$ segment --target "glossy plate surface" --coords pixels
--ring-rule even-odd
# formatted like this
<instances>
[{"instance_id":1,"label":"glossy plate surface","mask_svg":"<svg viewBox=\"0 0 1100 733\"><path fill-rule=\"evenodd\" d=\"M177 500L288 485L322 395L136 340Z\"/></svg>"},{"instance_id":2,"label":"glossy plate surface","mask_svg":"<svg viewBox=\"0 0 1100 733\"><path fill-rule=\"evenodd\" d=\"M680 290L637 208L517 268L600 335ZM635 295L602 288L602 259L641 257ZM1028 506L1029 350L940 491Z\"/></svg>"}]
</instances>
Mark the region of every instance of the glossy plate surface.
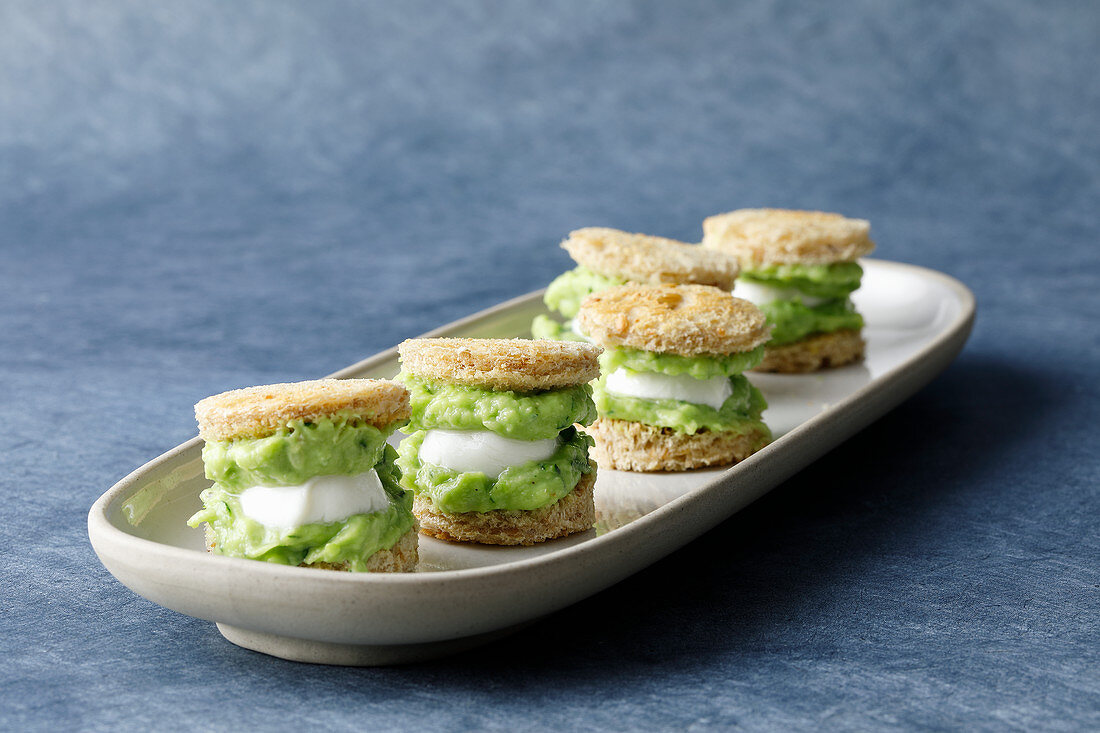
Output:
<instances>
[{"instance_id":1,"label":"glossy plate surface","mask_svg":"<svg viewBox=\"0 0 1100 733\"><path fill-rule=\"evenodd\" d=\"M867 359L861 364L812 375L748 374L770 402L764 417L776 436L774 443L736 466L672 474L627 473L600 469L596 485L597 525L592 531L528 549L458 545L420 537L421 571L407 574L356 574L306 569L207 555L201 530L187 528L184 521L201 506L197 494L206 487L197 437L134 471L99 498L89 513L89 536L105 568L133 591L169 609L217 622L224 636L239 645L290 659L337 664L386 664L438 656L488 641L609 586L699 536L891 409L932 379L959 353L969 334L975 311L973 295L958 281L929 269L866 259L863 286L853 297L866 320ZM540 292L526 295L427 334L431 336L527 337L531 318L545 311ZM393 377L398 367L395 347L336 373L338 377Z\"/></svg>"}]
</instances>

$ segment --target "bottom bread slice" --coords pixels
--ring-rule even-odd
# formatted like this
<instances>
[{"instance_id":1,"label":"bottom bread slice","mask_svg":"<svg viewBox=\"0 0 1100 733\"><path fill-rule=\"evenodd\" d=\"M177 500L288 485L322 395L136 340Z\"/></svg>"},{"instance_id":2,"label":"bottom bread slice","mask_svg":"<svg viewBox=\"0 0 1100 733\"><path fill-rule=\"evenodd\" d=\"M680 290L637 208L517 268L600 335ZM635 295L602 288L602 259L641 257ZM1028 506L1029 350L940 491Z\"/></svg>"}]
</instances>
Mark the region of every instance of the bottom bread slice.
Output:
<instances>
[{"instance_id":1,"label":"bottom bread slice","mask_svg":"<svg viewBox=\"0 0 1100 733\"><path fill-rule=\"evenodd\" d=\"M529 545L591 529L595 522L595 511L593 492L596 474L594 466L592 472L583 475L574 489L555 503L533 510L501 510L447 514L438 511L430 501L419 495L414 500L413 512L418 518L421 533L443 540L498 545Z\"/></svg>"},{"instance_id":2,"label":"bottom bread slice","mask_svg":"<svg viewBox=\"0 0 1100 733\"><path fill-rule=\"evenodd\" d=\"M404 534L392 547L375 552L367 561L367 572L414 572L418 563L418 534L416 526ZM342 571L348 571L347 563L343 562L337 563L319 562L317 563L301 563L298 567L306 567ZM209 525L206 526L206 538L207 550L212 552L214 548L214 543Z\"/></svg>"},{"instance_id":3,"label":"bottom bread slice","mask_svg":"<svg viewBox=\"0 0 1100 733\"><path fill-rule=\"evenodd\" d=\"M591 454L598 464L607 468L631 471L680 471L709 466L730 464L742 460L766 445L771 438L766 431L758 428L742 433L706 430L691 434L680 433L672 429L653 426L631 421L601 418L585 429L596 441Z\"/></svg>"},{"instance_id":4,"label":"bottom bread slice","mask_svg":"<svg viewBox=\"0 0 1100 733\"><path fill-rule=\"evenodd\" d=\"M753 369L758 372L803 373L841 366L862 360L864 356L865 344L860 331L845 329L832 332L812 335L795 342L775 347L767 347L764 359Z\"/></svg>"}]
</instances>

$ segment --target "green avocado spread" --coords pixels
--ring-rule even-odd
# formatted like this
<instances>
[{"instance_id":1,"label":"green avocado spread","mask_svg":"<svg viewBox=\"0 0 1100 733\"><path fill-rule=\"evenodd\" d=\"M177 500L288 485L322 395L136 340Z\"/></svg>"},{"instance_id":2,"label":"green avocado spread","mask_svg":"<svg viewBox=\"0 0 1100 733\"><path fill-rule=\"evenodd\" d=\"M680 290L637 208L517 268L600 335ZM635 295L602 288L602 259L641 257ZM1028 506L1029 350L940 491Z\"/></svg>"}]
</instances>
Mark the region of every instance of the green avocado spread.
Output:
<instances>
[{"instance_id":1,"label":"green avocado spread","mask_svg":"<svg viewBox=\"0 0 1100 733\"><path fill-rule=\"evenodd\" d=\"M465 430L489 430L503 437L529 441L556 437L563 429L575 424L587 425L596 419L596 414L592 399L592 387L586 384L564 389L525 393L510 391L495 391L450 383L434 382L403 372L396 377L410 392L412 416L408 432L438 428Z\"/></svg>"},{"instance_id":2,"label":"green avocado spread","mask_svg":"<svg viewBox=\"0 0 1100 733\"><path fill-rule=\"evenodd\" d=\"M366 572L368 559L378 551L389 548L414 527L415 521L411 511L412 497L399 486L400 475L395 465L397 454L393 448L383 443L378 449L382 461L363 470L375 469L390 500L389 508L369 514L356 514L338 522L308 524L292 529L269 527L244 516L237 494L220 482L202 492L203 509L190 518L188 525L195 528L205 521L209 525L217 554L295 566L304 563L347 563L348 570ZM323 452L323 448L317 447L316 452Z\"/></svg>"},{"instance_id":3,"label":"green avocado spread","mask_svg":"<svg viewBox=\"0 0 1100 733\"><path fill-rule=\"evenodd\" d=\"M786 264L765 266L743 270L739 275L742 279L778 288L794 288L808 295L820 298L841 299L847 298L850 293L859 288L863 271L861 266L853 261L840 263L807 265L803 264Z\"/></svg>"},{"instance_id":4,"label":"green avocado spread","mask_svg":"<svg viewBox=\"0 0 1100 733\"><path fill-rule=\"evenodd\" d=\"M807 306L799 300L781 300L763 304L759 306L773 328L769 345L778 346L794 342L816 333L827 333L845 329L858 330L863 327L863 318L855 309L851 301L845 299L828 301L816 306Z\"/></svg>"},{"instance_id":5,"label":"green avocado spread","mask_svg":"<svg viewBox=\"0 0 1100 733\"><path fill-rule=\"evenodd\" d=\"M565 272L550 283L544 296L544 301L548 308L557 312L567 319L572 319L577 315L582 301L590 294L615 286L624 284L626 280L598 274L583 266L578 266L572 270Z\"/></svg>"},{"instance_id":6,"label":"green avocado spread","mask_svg":"<svg viewBox=\"0 0 1100 733\"><path fill-rule=\"evenodd\" d=\"M801 299L779 300L759 305L773 328L769 345L778 346L798 341L810 335L847 329L860 330L864 321L849 299L849 294L859 288L863 271L861 266L853 261L825 265L783 264L745 270L740 275L744 280L782 289L794 288L805 295L828 300L815 306L806 305Z\"/></svg>"},{"instance_id":7,"label":"green avocado spread","mask_svg":"<svg viewBox=\"0 0 1100 733\"><path fill-rule=\"evenodd\" d=\"M531 326L532 338L537 339L563 340L570 341L586 341L583 337L571 328L570 323L562 323L545 314L539 314L533 321Z\"/></svg>"},{"instance_id":8,"label":"green avocado spread","mask_svg":"<svg viewBox=\"0 0 1100 733\"><path fill-rule=\"evenodd\" d=\"M319 475L357 475L374 467L381 460L387 434L370 425L358 423L348 415L338 414L305 423L300 420L292 422L268 437L206 442L202 452L206 477L230 489L241 490L255 485L293 486Z\"/></svg>"},{"instance_id":9,"label":"green avocado spread","mask_svg":"<svg viewBox=\"0 0 1100 733\"><path fill-rule=\"evenodd\" d=\"M592 444L592 439L570 427L562 431L557 450L545 461L532 461L505 468L496 478L479 472L460 473L444 467L421 463L418 453L428 431L420 429L408 436L400 445L398 463L402 473L401 485L430 500L438 511L450 514L466 512L485 512L497 510L533 510L556 502L571 492L584 474L594 470L588 459L588 449Z\"/></svg>"},{"instance_id":10,"label":"green avocado spread","mask_svg":"<svg viewBox=\"0 0 1100 733\"><path fill-rule=\"evenodd\" d=\"M673 376L682 375L689 375L697 379L706 379L721 376L734 376L759 364L764 356L764 346L760 346L750 351L725 355L712 355L684 356L675 354L651 352L624 347L606 347L599 358L602 372L606 374L621 368L626 368L634 371L657 372Z\"/></svg>"},{"instance_id":11,"label":"green avocado spread","mask_svg":"<svg viewBox=\"0 0 1100 733\"><path fill-rule=\"evenodd\" d=\"M594 392L594 399L601 416L609 418L638 422L658 427L669 428L681 433L691 434L703 430L744 433L754 430L761 430L766 437L765 442L770 438L770 432L761 420L761 415L767 404L761 392L742 375L729 376L732 392L718 410L711 406L670 399L651 400L608 392L605 385L606 377L600 377Z\"/></svg>"}]
</instances>

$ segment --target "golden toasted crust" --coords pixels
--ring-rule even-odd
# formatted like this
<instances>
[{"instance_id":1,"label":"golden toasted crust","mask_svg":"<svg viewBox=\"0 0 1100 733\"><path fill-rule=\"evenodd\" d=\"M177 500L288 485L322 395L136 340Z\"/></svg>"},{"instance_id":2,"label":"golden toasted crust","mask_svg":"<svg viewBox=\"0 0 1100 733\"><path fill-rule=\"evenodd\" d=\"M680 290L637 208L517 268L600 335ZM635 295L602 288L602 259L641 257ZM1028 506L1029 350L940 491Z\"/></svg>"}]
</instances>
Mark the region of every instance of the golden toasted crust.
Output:
<instances>
[{"instance_id":1,"label":"golden toasted crust","mask_svg":"<svg viewBox=\"0 0 1100 733\"><path fill-rule=\"evenodd\" d=\"M387 380L349 379L322 379L310 381L256 386L226 392L203 399L194 406L201 438L208 441L223 440L245 437L256 438L272 434L292 421L299 420L309 421L337 413L348 413L380 429L408 419L410 412L409 395L403 385Z\"/></svg>"},{"instance_id":2,"label":"golden toasted crust","mask_svg":"<svg viewBox=\"0 0 1100 733\"><path fill-rule=\"evenodd\" d=\"M379 550L368 559L367 566L367 572L414 572L418 562L418 532L415 526L403 536L390 548ZM313 564L301 563L298 567L306 567L342 571L348 571L347 562L335 563L322 562ZM207 552L213 552L215 545L211 529L207 524L206 531Z\"/></svg>"},{"instance_id":3,"label":"golden toasted crust","mask_svg":"<svg viewBox=\"0 0 1100 733\"><path fill-rule=\"evenodd\" d=\"M431 338L405 340L399 347L403 368L412 374L429 379L497 390L532 391L566 388L586 383L599 376L598 356L603 350L588 343L565 341L517 339Z\"/></svg>"},{"instance_id":4,"label":"golden toasted crust","mask_svg":"<svg viewBox=\"0 0 1100 733\"><path fill-rule=\"evenodd\" d=\"M739 270L738 260L734 257L719 251L660 237L631 233L609 228L590 227L573 231L561 245L576 262L599 274L641 283L692 283L714 286L726 290L731 290Z\"/></svg>"},{"instance_id":5,"label":"golden toasted crust","mask_svg":"<svg viewBox=\"0 0 1100 733\"><path fill-rule=\"evenodd\" d=\"M873 251L875 246L869 237L870 224L867 220L849 218L833 213L776 209L744 209L709 217L704 222L703 246L726 252L737 257L744 270L761 265L784 264L827 264L854 260Z\"/></svg>"},{"instance_id":6,"label":"golden toasted crust","mask_svg":"<svg viewBox=\"0 0 1100 733\"><path fill-rule=\"evenodd\" d=\"M862 360L865 348L865 343L859 331L846 329L832 332L812 335L799 341L775 347L767 347L764 359L753 371L787 373L803 373L841 366Z\"/></svg>"},{"instance_id":7,"label":"golden toasted crust","mask_svg":"<svg viewBox=\"0 0 1100 733\"><path fill-rule=\"evenodd\" d=\"M742 434L718 431L702 431L692 434L679 433L671 429L651 426L636 422L605 418L601 418L584 430L596 440L592 455L599 465L616 470L637 471L680 471L709 466L724 465L740 461L764 447L769 441L768 433L758 429Z\"/></svg>"},{"instance_id":8,"label":"golden toasted crust","mask_svg":"<svg viewBox=\"0 0 1100 733\"><path fill-rule=\"evenodd\" d=\"M579 329L595 342L604 346L624 346L648 351L693 356L701 354L727 354L748 351L767 341L770 333L765 317L755 305L712 287L697 285L624 285L594 293L583 301L576 319Z\"/></svg>"},{"instance_id":9,"label":"golden toasted crust","mask_svg":"<svg viewBox=\"0 0 1100 733\"><path fill-rule=\"evenodd\" d=\"M593 494L596 472L593 466L593 471L583 475L574 490L553 504L532 511L500 510L481 513L475 512L444 514L435 509L429 500L418 495L414 501L413 511L419 520L422 533L442 540L498 545L529 545L591 529L595 522L595 511Z\"/></svg>"}]
</instances>

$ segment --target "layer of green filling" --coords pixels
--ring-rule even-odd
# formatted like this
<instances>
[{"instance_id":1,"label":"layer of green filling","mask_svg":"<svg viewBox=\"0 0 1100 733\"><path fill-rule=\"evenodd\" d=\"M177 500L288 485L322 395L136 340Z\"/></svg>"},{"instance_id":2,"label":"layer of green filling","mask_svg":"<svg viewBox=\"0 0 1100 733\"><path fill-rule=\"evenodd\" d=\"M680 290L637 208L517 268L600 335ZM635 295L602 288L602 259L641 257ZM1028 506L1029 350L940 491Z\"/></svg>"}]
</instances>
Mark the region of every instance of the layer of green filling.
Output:
<instances>
[{"instance_id":1,"label":"layer of green filling","mask_svg":"<svg viewBox=\"0 0 1100 733\"><path fill-rule=\"evenodd\" d=\"M316 475L356 475L370 469L381 460L387 434L370 425L356 423L349 415L338 415L305 423L300 420L292 422L272 435L262 438L207 442L202 451L206 477L230 489L240 490L257 485L297 485Z\"/></svg>"},{"instance_id":2,"label":"layer of green filling","mask_svg":"<svg viewBox=\"0 0 1100 733\"><path fill-rule=\"evenodd\" d=\"M790 264L764 266L744 270L739 274L742 279L778 288L795 288L808 295L820 298L841 299L847 298L850 293L859 288L863 271L860 265L854 262L843 262L825 265L821 264L814 265Z\"/></svg>"},{"instance_id":3,"label":"layer of green filling","mask_svg":"<svg viewBox=\"0 0 1100 733\"><path fill-rule=\"evenodd\" d=\"M295 566L304 563L346 563L351 571L366 572L368 559L378 551L390 548L415 525L411 511L412 497L399 486L400 475L395 465L397 452L386 444L380 451L382 461L374 467L390 499L389 507L383 511L367 514L357 514L337 522L308 524L292 529L268 527L244 516L237 496L224 485L217 483L200 494L205 507L189 519L188 525L195 528L205 521L210 525L217 554Z\"/></svg>"},{"instance_id":4,"label":"layer of green filling","mask_svg":"<svg viewBox=\"0 0 1100 733\"><path fill-rule=\"evenodd\" d=\"M619 368L626 368L634 371L657 372L673 376L686 374L698 379L737 375L759 364L764 355L764 347L760 346L750 351L726 355L714 355L684 356L675 354L651 352L623 347L606 347L600 358L601 371L606 375Z\"/></svg>"},{"instance_id":5,"label":"layer of green filling","mask_svg":"<svg viewBox=\"0 0 1100 733\"><path fill-rule=\"evenodd\" d=\"M574 341L585 341L585 339L573 330L569 325L561 323L544 314L539 314L533 321L531 326L532 338L537 339L563 340Z\"/></svg>"},{"instance_id":6,"label":"layer of green filling","mask_svg":"<svg viewBox=\"0 0 1100 733\"><path fill-rule=\"evenodd\" d=\"M559 446L553 455L544 461L532 461L506 468L497 478L481 473L461 473L439 466L420 463L419 450L428 431L420 430L409 435L400 445L398 465L402 472L401 485L429 499L438 510L445 513L482 512L497 510L533 510L556 502L574 490L582 475L592 471L587 452L592 443L592 439L570 427L562 432Z\"/></svg>"},{"instance_id":7,"label":"layer of green filling","mask_svg":"<svg viewBox=\"0 0 1100 733\"><path fill-rule=\"evenodd\" d=\"M605 385L606 377L600 377L593 398L602 417L639 422L649 425L673 429L678 432L690 434L703 430L744 433L754 430L761 430L770 440L770 433L760 418L767 404L761 392L742 375L729 376L732 393L718 410L710 406L670 399L651 400L607 392Z\"/></svg>"},{"instance_id":8,"label":"layer of green filling","mask_svg":"<svg viewBox=\"0 0 1100 733\"><path fill-rule=\"evenodd\" d=\"M544 296L544 301L548 308L557 312L567 319L571 319L575 317L584 298L593 293L615 286L625 284L625 280L598 274L581 265L572 270L565 272L550 283Z\"/></svg>"},{"instance_id":9,"label":"layer of green filling","mask_svg":"<svg viewBox=\"0 0 1100 733\"><path fill-rule=\"evenodd\" d=\"M771 338L768 345L777 346L794 342L816 333L827 333L843 329L860 330L863 326L863 318L855 309L850 300L835 300L811 307L799 301L779 300L759 306L773 327Z\"/></svg>"},{"instance_id":10,"label":"layer of green filling","mask_svg":"<svg viewBox=\"0 0 1100 733\"><path fill-rule=\"evenodd\" d=\"M403 372L396 377L409 389L413 416L407 431L441 428L464 430L489 430L503 437L528 441L555 437L564 429L576 423L587 425L596 419L596 413L591 399L592 388L586 384L565 389L528 393L496 391L428 380Z\"/></svg>"},{"instance_id":11,"label":"layer of green filling","mask_svg":"<svg viewBox=\"0 0 1100 733\"><path fill-rule=\"evenodd\" d=\"M815 306L806 305L801 299L779 300L759 305L773 328L769 345L778 346L795 342L815 333L827 333L844 329L860 330L864 321L856 311L848 297L850 293L859 288L863 271L860 265L854 261L824 265L783 264L745 270L740 275L744 280L782 289L794 288L805 295L830 300Z\"/></svg>"}]
</instances>

